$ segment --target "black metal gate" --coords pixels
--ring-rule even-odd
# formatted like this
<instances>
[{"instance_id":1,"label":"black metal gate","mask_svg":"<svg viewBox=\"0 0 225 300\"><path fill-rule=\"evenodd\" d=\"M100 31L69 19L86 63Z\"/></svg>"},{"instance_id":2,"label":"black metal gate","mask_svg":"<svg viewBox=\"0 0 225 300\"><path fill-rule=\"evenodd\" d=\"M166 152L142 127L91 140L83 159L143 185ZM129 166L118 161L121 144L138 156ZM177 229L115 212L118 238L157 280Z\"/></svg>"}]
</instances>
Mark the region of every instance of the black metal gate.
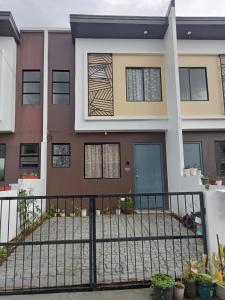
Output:
<instances>
[{"instance_id":1,"label":"black metal gate","mask_svg":"<svg viewBox=\"0 0 225 300\"><path fill-rule=\"evenodd\" d=\"M129 194L93 196L61 196L6 198L0 198L0 294L34 293L64 291L75 291L149 286L150 282L150 275L157 273L167 273L179 278L184 270L184 265L192 259L200 259L203 253L207 253L203 193L164 193L162 194ZM164 204L158 209L157 201ZM143 209L140 204L144 201L145 205ZM137 209L135 203L139 204Z\"/></svg>"}]
</instances>

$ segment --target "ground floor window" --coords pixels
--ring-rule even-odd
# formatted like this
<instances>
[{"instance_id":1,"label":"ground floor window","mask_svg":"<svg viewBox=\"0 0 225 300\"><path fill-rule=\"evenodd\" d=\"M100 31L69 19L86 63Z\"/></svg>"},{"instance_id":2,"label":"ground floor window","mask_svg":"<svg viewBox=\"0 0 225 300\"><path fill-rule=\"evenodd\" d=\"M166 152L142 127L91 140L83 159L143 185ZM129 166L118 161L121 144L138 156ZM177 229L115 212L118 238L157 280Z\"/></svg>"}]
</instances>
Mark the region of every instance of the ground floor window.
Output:
<instances>
[{"instance_id":1,"label":"ground floor window","mask_svg":"<svg viewBox=\"0 0 225 300\"><path fill-rule=\"evenodd\" d=\"M70 166L70 144L53 144L52 149L52 166L55 168L69 168Z\"/></svg>"},{"instance_id":2,"label":"ground floor window","mask_svg":"<svg viewBox=\"0 0 225 300\"><path fill-rule=\"evenodd\" d=\"M218 141L215 143L216 149L216 161L217 171L217 175L221 176L225 176L225 141Z\"/></svg>"},{"instance_id":3,"label":"ground floor window","mask_svg":"<svg viewBox=\"0 0 225 300\"><path fill-rule=\"evenodd\" d=\"M39 144L35 143L30 144L26 143L28 144L21 144L20 147L20 167L23 168L35 168L39 167Z\"/></svg>"},{"instance_id":4,"label":"ground floor window","mask_svg":"<svg viewBox=\"0 0 225 300\"><path fill-rule=\"evenodd\" d=\"M98 178L107 178L105 179L112 178L110 179L116 178L120 178L120 143L112 143L110 144L85 144L85 178L89 179Z\"/></svg>"},{"instance_id":5,"label":"ground floor window","mask_svg":"<svg viewBox=\"0 0 225 300\"><path fill-rule=\"evenodd\" d=\"M0 181L4 181L5 179L5 148L6 148L5 144L0 144Z\"/></svg>"},{"instance_id":6,"label":"ground floor window","mask_svg":"<svg viewBox=\"0 0 225 300\"><path fill-rule=\"evenodd\" d=\"M190 166L195 166L199 168L203 171L202 156L202 151L201 142L184 142L184 163L185 167Z\"/></svg>"}]
</instances>

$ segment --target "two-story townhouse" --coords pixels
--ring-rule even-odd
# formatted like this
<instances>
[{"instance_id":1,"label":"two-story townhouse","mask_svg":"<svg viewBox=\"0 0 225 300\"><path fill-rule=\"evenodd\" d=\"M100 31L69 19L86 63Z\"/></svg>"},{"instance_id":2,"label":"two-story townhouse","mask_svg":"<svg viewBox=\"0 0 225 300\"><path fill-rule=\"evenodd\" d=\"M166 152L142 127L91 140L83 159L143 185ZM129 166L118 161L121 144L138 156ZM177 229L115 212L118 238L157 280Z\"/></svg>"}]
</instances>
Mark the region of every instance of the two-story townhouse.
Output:
<instances>
[{"instance_id":1,"label":"two-story townhouse","mask_svg":"<svg viewBox=\"0 0 225 300\"><path fill-rule=\"evenodd\" d=\"M3 120L0 124L1 164L1 185L17 182L19 176L25 173L36 173L41 177L46 194L102 194L113 193L179 191L200 189L197 177L183 178L183 169L185 165L196 165L207 175L223 178L225 173L225 125L224 108L225 36L225 18L176 18L174 1L172 1L166 17L131 17L76 15L70 15L71 30L53 29L21 30L19 35L11 15L6 13L0 13L0 22L5 22L5 29L0 29L1 71L1 91L11 91L12 95L0 94L1 114ZM10 62L6 56L9 52L4 43L5 39L10 41L13 55ZM8 128L3 127L4 120L10 120L5 113L10 113L11 122ZM12 86L7 87L11 78Z\"/></svg>"}]
</instances>

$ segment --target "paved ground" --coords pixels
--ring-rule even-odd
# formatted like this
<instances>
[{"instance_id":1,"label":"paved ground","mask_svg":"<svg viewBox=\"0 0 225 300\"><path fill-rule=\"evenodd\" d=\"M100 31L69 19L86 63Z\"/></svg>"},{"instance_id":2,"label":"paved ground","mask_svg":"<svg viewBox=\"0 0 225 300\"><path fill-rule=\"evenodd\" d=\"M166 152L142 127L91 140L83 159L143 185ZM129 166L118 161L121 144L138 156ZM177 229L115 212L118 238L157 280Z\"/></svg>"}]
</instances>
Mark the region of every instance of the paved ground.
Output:
<instances>
[{"instance_id":1,"label":"paved ground","mask_svg":"<svg viewBox=\"0 0 225 300\"><path fill-rule=\"evenodd\" d=\"M150 289L132 289L131 290L127 290L105 291L92 292L72 293L62 293L52 294L32 295L32 300L87 300L140 300L153 300L151 296L151 292ZM3 296L2 295L1 300L27 300L31 298L31 295L19 295L17 296ZM218 298L214 298L211 300L215 300Z\"/></svg>"},{"instance_id":2,"label":"paved ground","mask_svg":"<svg viewBox=\"0 0 225 300\"><path fill-rule=\"evenodd\" d=\"M181 226L177 220L168 215L163 218L163 214L137 215L116 215L96 217L96 229L97 239L133 237L162 236L174 235L178 239L128 242L108 241L103 243L97 241L96 252L97 260L96 264L97 270L97 279L98 283L106 283L139 280L148 280L153 273L162 272L168 272L173 275L179 275L182 271L182 262L188 261L191 258L199 258L203 252L202 240L198 239L190 239L186 238L182 240L178 238L181 234L187 236L194 233ZM15 252L10 255L0 268L0 289L28 288L30 287L63 286L89 283L89 244L84 241L89 239L89 217L64 217L58 218L54 217L35 230L34 233L26 238L27 242L33 241L37 242L42 241L53 241L53 244L47 245L34 245L18 246ZM75 243L72 241L80 239L83 243ZM55 245L54 241L62 241L62 244Z\"/></svg>"}]
</instances>

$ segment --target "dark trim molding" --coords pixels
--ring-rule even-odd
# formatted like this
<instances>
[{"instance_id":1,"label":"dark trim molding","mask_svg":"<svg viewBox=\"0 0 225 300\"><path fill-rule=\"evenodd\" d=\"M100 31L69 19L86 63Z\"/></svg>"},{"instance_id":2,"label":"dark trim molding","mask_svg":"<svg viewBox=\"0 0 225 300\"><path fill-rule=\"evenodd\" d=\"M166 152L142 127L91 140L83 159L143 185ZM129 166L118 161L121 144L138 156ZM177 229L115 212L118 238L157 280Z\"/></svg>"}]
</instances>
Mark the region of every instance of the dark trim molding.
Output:
<instances>
[{"instance_id":1,"label":"dark trim molding","mask_svg":"<svg viewBox=\"0 0 225 300\"><path fill-rule=\"evenodd\" d=\"M15 22L11 13L12 12L6 11L0 11L0 36L3 36L14 37L14 38L17 44L18 43L20 42L20 34Z\"/></svg>"}]
</instances>

